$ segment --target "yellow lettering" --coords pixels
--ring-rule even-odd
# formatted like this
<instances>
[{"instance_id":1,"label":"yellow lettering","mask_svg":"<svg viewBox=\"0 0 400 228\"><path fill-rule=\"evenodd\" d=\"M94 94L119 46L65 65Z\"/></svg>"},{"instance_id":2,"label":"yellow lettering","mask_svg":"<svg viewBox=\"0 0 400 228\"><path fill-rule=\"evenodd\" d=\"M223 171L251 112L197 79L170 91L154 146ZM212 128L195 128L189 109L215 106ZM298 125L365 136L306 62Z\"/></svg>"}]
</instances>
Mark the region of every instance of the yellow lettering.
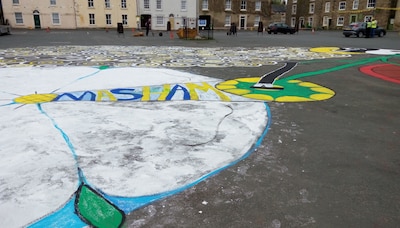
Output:
<instances>
[{"instance_id":1,"label":"yellow lettering","mask_svg":"<svg viewBox=\"0 0 400 228\"><path fill-rule=\"evenodd\" d=\"M207 91L211 90L220 97L221 100L226 101L230 101L230 98L222 92L209 84L205 82L203 82L202 85L198 85L193 83L186 83L186 85L189 90L190 96L191 96L191 100L199 100L199 98L196 89L205 92L209 92Z\"/></svg>"},{"instance_id":2,"label":"yellow lettering","mask_svg":"<svg viewBox=\"0 0 400 228\"><path fill-rule=\"evenodd\" d=\"M97 93L96 101L104 101L102 100L109 101L117 101L117 99L110 91L106 90L99 90Z\"/></svg>"}]
</instances>

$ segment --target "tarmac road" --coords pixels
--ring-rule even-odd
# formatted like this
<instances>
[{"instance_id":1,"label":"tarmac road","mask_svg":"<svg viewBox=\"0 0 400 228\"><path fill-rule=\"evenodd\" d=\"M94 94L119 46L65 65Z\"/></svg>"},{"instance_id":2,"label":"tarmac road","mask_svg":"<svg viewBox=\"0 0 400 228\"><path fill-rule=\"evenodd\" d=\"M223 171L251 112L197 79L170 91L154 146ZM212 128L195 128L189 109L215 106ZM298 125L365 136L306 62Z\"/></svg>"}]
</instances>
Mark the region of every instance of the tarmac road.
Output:
<instances>
[{"instance_id":1,"label":"tarmac road","mask_svg":"<svg viewBox=\"0 0 400 228\"><path fill-rule=\"evenodd\" d=\"M325 101L284 103L268 102L272 117L272 125L261 146L250 157L193 187L181 193L157 202L131 213L125 222L126 227L268 227L398 227L400 223L400 139L400 84L390 82L366 75L358 70L362 64L336 70L329 70L322 74L308 78L306 80L333 89L337 95ZM368 48L400 49L400 35L391 31L385 37L369 39L359 38L345 38L340 31L302 31L296 35L259 35L255 32L239 32L237 37L226 36L225 31L214 31L214 39L196 41L172 39L168 35L144 37L133 37L131 31L125 31L124 37L115 31L93 30L52 30L48 32L41 30L12 30L12 35L0 36L0 49L26 47L66 45L117 45L220 47L255 47L272 46L295 47L317 47L322 46ZM182 69L190 72L225 79L262 75L278 68L277 66L263 66L254 68L217 68L195 67ZM349 58L302 61L286 76L329 69L371 58L377 58L376 55L361 54ZM400 58L394 57L387 60L393 65L399 66ZM398 75L398 71L387 71L391 75Z\"/></svg>"}]
</instances>

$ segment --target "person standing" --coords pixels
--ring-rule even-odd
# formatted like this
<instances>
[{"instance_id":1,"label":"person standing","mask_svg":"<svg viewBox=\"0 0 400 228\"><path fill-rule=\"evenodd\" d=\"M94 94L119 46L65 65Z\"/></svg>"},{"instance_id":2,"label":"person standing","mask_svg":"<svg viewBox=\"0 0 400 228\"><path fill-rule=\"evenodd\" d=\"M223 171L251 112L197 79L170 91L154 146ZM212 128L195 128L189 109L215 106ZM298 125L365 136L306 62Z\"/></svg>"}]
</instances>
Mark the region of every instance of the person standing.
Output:
<instances>
[{"instance_id":1,"label":"person standing","mask_svg":"<svg viewBox=\"0 0 400 228\"><path fill-rule=\"evenodd\" d=\"M378 23L376 19L374 18L372 18L371 24L371 28L370 37L373 38L375 34L375 31L377 27L377 23Z\"/></svg>"},{"instance_id":2,"label":"person standing","mask_svg":"<svg viewBox=\"0 0 400 228\"><path fill-rule=\"evenodd\" d=\"M151 28L151 20L150 17L146 23L145 22L146 32L146 36L148 36L150 28Z\"/></svg>"},{"instance_id":3,"label":"person standing","mask_svg":"<svg viewBox=\"0 0 400 228\"><path fill-rule=\"evenodd\" d=\"M366 22L366 27L365 38L370 38L371 31L371 27L372 23L370 18L368 18Z\"/></svg>"}]
</instances>

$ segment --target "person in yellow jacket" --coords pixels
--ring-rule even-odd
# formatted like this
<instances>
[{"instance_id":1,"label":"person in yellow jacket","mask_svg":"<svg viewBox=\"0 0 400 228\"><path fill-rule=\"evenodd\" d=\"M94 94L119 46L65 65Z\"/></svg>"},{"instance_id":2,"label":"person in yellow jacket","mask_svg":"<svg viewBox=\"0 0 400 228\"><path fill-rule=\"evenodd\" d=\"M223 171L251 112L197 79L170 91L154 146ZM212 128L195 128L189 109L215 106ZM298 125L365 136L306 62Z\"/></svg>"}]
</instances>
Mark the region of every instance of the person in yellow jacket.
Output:
<instances>
[{"instance_id":1,"label":"person in yellow jacket","mask_svg":"<svg viewBox=\"0 0 400 228\"><path fill-rule=\"evenodd\" d=\"M371 31L371 27L372 23L370 18L368 18L366 22L366 25L365 38L370 38Z\"/></svg>"},{"instance_id":2,"label":"person in yellow jacket","mask_svg":"<svg viewBox=\"0 0 400 228\"><path fill-rule=\"evenodd\" d=\"M376 19L374 18L372 18L371 25L371 30L370 37L373 38L375 34L375 31L377 27L377 23L378 23Z\"/></svg>"}]
</instances>

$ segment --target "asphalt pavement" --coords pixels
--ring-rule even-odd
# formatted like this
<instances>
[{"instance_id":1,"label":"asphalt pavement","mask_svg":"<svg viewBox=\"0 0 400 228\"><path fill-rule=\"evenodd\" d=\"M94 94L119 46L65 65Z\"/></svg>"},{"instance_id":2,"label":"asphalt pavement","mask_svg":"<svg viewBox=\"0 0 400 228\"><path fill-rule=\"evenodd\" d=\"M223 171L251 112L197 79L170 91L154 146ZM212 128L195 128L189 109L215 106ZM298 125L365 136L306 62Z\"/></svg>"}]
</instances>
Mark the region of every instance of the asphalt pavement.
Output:
<instances>
[{"instance_id":1,"label":"asphalt pavement","mask_svg":"<svg viewBox=\"0 0 400 228\"><path fill-rule=\"evenodd\" d=\"M267 102L271 112L271 127L261 146L250 157L185 191L152 204L131 213L125 223L125 227L273 227L398 227L400 223L400 93L400 84L374 77L361 72L360 67L376 64L391 64L399 69L400 61L399 54L392 56L353 53L352 57L299 61L297 66L284 77L310 72L323 72L306 80L330 88L337 94L331 99L314 102ZM346 47L372 49L391 49L400 50L400 36L398 32L390 32L384 37L370 39L360 38L345 38L340 31L302 31L293 35L273 35L239 31L237 36L227 36L225 31L213 31L209 40L182 40L166 32L156 32L148 37L133 37L134 31L125 31L123 35L111 30L24 30L12 29L12 35L0 36L0 60L2 56L2 49L43 46L72 45L96 46L100 45L145 46L232 47ZM181 68L179 69L212 77L228 79L261 75L277 69L276 64L258 67L245 67L213 68L201 67ZM386 70L385 75L399 78L397 70ZM377 59L369 63L361 64L363 60Z\"/></svg>"}]
</instances>

